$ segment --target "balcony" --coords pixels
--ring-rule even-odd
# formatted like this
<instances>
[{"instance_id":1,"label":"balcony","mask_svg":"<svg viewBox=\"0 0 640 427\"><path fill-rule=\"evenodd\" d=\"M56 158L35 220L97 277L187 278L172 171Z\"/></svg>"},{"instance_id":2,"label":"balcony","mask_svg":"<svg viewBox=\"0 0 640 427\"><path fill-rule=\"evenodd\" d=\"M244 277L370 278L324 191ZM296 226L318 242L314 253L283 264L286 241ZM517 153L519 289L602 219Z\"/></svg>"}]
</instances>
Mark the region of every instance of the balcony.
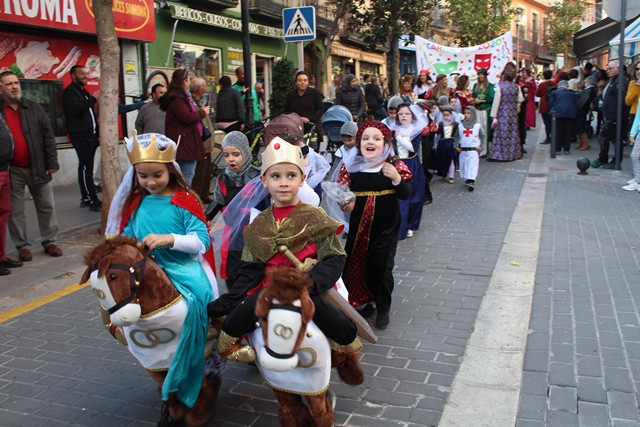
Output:
<instances>
[{"instance_id":1,"label":"balcony","mask_svg":"<svg viewBox=\"0 0 640 427\"><path fill-rule=\"evenodd\" d=\"M270 0L249 0L249 14L256 19L265 20L272 24L276 24L277 23L282 24L282 10L285 8L298 6L291 0L282 0L278 1Z\"/></svg>"},{"instance_id":2,"label":"balcony","mask_svg":"<svg viewBox=\"0 0 640 427\"><path fill-rule=\"evenodd\" d=\"M218 11L229 8L233 8L239 5L238 0L184 0L185 4L192 8L205 11Z\"/></svg>"},{"instance_id":3,"label":"balcony","mask_svg":"<svg viewBox=\"0 0 640 427\"><path fill-rule=\"evenodd\" d=\"M328 35L329 31L330 31L335 19L335 11L334 6L324 5L315 5L316 17L316 21L317 31L326 35Z\"/></svg>"},{"instance_id":4,"label":"balcony","mask_svg":"<svg viewBox=\"0 0 640 427\"><path fill-rule=\"evenodd\" d=\"M537 63L543 63L550 64L556 61L556 54L550 49L546 47L541 45L537 45L534 54Z\"/></svg>"}]
</instances>

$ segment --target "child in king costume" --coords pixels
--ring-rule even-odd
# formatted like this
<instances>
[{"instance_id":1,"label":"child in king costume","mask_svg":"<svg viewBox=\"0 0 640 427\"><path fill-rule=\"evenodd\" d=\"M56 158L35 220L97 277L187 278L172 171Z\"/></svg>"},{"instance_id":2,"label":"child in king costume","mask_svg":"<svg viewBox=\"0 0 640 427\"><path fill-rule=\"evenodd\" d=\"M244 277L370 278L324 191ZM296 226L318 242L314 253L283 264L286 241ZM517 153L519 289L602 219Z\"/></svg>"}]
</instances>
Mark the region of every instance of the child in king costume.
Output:
<instances>
[{"instance_id":1,"label":"child in king costume","mask_svg":"<svg viewBox=\"0 0 640 427\"><path fill-rule=\"evenodd\" d=\"M245 246L235 285L229 293L222 296L208 306L209 317L214 318L226 315L218 341L218 351L222 356L234 361L251 362L256 359L252 347L238 345L242 337L256 328L255 304L261 288L269 285L265 272L280 265L294 266L290 260L278 250L283 244L300 262L318 261L308 273L314 283L308 291L315 306L314 322L332 342L332 362L345 382L355 385L363 382L363 374L359 365L359 354L362 344L356 336L356 325L347 315L322 298L322 294L332 287L341 275L345 260L345 253L338 237L343 228L342 224L331 218L321 209L298 201L298 191L304 181L304 163L301 149L276 136L265 150L262 156L261 181L272 197L272 205L259 214L244 232Z\"/></svg>"}]
</instances>

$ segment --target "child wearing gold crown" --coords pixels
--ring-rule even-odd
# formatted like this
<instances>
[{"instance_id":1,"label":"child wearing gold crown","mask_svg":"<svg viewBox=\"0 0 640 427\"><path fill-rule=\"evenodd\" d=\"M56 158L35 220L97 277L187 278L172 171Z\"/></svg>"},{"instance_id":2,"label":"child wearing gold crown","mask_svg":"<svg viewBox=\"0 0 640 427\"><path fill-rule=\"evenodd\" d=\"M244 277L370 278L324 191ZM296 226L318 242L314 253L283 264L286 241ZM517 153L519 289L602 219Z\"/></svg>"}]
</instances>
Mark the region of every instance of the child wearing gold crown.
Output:
<instances>
[{"instance_id":1,"label":"child wearing gold crown","mask_svg":"<svg viewBox=\"0 0 640 427\"><path fill-rule=\"evenodd\" d=\"M320 208L299 201L298 192L304 181L304 163L301 149L276 136L262 154L261 181L272 197L272 205L259 214L244 232L245 246L237 279L231 292L222 296L208 306L208 313L212 319L226 315L218 342L218 350L223 356L236 361L250 362L256 357L251 348L238 346L241 337L256 328L257 319L254 312L259 290L269 285L265 272L282 265L295 266L279 249L283 245L305 266L318 261L307 273L314 282L308 291L315 306L314 322L332 342L332 360L344 382L355 385L363 382L363 374L359 365L359 354L362 344L356 336L356 323L320 296L335 285L342 272L346 256L339 237L344 225L330 217Z\"/></svg>"},{"instance_id":2,"label":"child wearing gold crown","mask_svg":"<svg viewBox=\"0 0 640 427\"><path fill-rule=\"evenodd\" d=\"M205 365L204 358L208 326L206 307L217 295L217 284L213 271L214 261L208 229L202 205L197 195L190 190L175 160L177 144L162 134L136 134L134 129L132 138L124 138L131 166L125 175L111 205L106 232L107 236L122 234L138 239L145 248L153 254L155 262L162 268L176 288L187 302L188 308L175 354L162 387L162 400L167 402L170 393L176 393L179 400L189 407L193 406L201 388Z\"/></svg>"}]
</instances>

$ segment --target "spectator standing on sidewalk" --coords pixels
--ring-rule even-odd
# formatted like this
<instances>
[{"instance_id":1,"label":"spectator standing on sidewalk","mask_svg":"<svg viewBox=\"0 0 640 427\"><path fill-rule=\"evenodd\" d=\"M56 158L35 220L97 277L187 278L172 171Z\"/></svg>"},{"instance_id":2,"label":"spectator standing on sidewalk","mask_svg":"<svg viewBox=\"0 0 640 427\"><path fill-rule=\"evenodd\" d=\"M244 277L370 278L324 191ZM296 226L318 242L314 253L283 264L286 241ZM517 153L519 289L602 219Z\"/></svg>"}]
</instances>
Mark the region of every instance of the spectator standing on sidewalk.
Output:
<instances>
[{"instance_id":1,"label":"spectator standing on sidewalk","mask_svg":"<svg viewBox=\"0 0 640 427\"><path fill-rule=\"evenodd\" d=\"M323 113L322 109L323 95L316 89L310 86L308 76L304 71L297 71L295 78L295 89L288 92L285 98L283 113L295 113L300 116L304 124L304 129L305 133L310 131L311 127L310 122L318 123Z\"/></svg>"},{"instance_id":2,"label":"spectator standing on sidewalk","mask_svg":"<svg viewBox=\"0 0 640 427\"><path fill-rule=\"evenodd\" d=\"M70 69L71 83L63 90L63 105L66 121L66 126L70 141L75 150L78 157L78 179L81 195L80 207L88 207L93 211L101 211L102 202L98 199L94 182L93 169L95 152L99 145L98 134L97 117L94 108L98 100L85 89L88 80L86 70L81 66L76 65Z\"/></svg>"},{"instance_id":3,"label":"spectator standing on sidewalk","mask_svg":"<svg viewBox=\"0 0 640 427\"><path fill-rule=\"evenodd\" d=\"M609 62L606 71L609 79L603 90L602 97L603 106L602 111L604 122L601 130L599 142L600 144L600 151L597 159L591 161L591 166L595 168L604 167L602 168L611 169L615 168L615 154L609 164L609 149L612 142L615 150L617 119L622 120L622 136L626 133L629 110L627 106L623 105L622 117L617 118L617 107L618 89L619 85L623 85L624 91L623 96L625 96L627 83L623 73L620 73L619 62L617 59Z\"/></svg>"},{"instance_id":4,"label":"spectator standing on sidewalk","mask_svg":"<svg viewBox=\"0 0 640 427\"><path fill-rule=\"evenodd\" d=\"M22 266L22 262L9 259L6 255L6 239L7 229L11 208L10 186L11 186L9 169L13 153L13 141L10 131L1 114L0 115L0 276L10 275L10 268L18 267Z\"/></svg>"},{"instance_id":5,"label":"spectator standing on sidewalk","mask_svg":"<svg viewBox=\"0 0 640 427\"><path fill-rule=\"evenodd\" d=\"M166 112L165 125L165 135L178 144L176 160L187 183L190 187L195 174L197 161L205 158L205 152L202 140L203 130L202 119L209 114L210 106L204 106L198 110L189 91L189 70L178 69L173 73L167 93L159 100L161 109Z\"/></svg>"},{"instance_id":6,"label":"spectator standing on sidewalk","mask_svg":"<svg viewBox=\"0 0 640 427\"><path fill-rule=\"evenodd\" d=\"M372 76L371 81L365 88L365 100L368 107L372 112L373 116L375 120L380 121L387 117L387 114L384 107L384 100L380 86L378 84L378 80L376 76Z\"/></svg>"},{"instance_id":7,"label":"spectator standing on sidewalk","mask_svg":"<svg viewBox=\"0 0 640 427\"><path fill-rule=\"evenodd\" d=\"M336 105L343 105L351 112L353 121L357 123L361 123L364 117L365 107L365 100L363 91L358 84L358 80L353 74L349 74L344 78L342 87L338 89L336 96Z\"/></svg>"},{"instance_id":8,"label":"spectator standing on sidewalk","mask_svg":"<svg viewBox=\"0 0 640 427\"><path fill-rule=\"evenodd\" d=\"M558 83L558 89L550 93L548 101L550 110L555 112L556 120L556 154L560 154L563 148L565 155L570 154L570 139L577 113L577 97L576 93L568 88L568 82L563 80Z\"/></svg>"},{"instance_id":9,"label":"spectator standing on sidewalk","mask_svg":"<svg viewBox=\"0 0 640 427\"><path fill-rule=\"evenodd\" d=\"M640 98L640 61L635 64L633 71L632 78L629 83L626 94L625 101L626 105L630 107L630 115L629 122L630 124L634 122L635 116L637 113L638 101Z\"/></svg>"},{"instance_id":10,"label":"spectator standing on sidewalk","mask_svg":"<svg viewBox=\"0 0 640 427\"><path fill-rule=\"evenodd\" d=\"M541 114L545 128L545 140L540 143L542 144L550 144L551 140L552 120L549 110L548 101L549 89L557 87L552 79L553 75L552 70L544 70L543 75L544 81L537 87L536 96L540 98L539 107L539 113Z\"/></svg>"},{"instance_id":11,"label":"spectator standing on sidewalk","mask_svg":"<svg viewBox=\"0 0 640 427\"><path fill-rule=\"evenodd\" d=\"M633 169L633 178L627 182L627 185L623 186L623 190L630 191L636 191L640 192L640 141L637 140L640 138L640 114L636 114L633 122L629 136L629 141L633 146L633 148L630 157ZM637 107L640 101L636 101L636 109Z\"/></svg>"},{"instance_id":12,"label":"spectator standing on sidewalk","mask_svg":"<svg viewBox=\"0 0 640 427\"><path fill-rule=\"evenodd\" d=\"M208 114L202 119L203 132L202 133L202 142L205 153L205 158L197 161L194 177L192 181L191 187L198 194L205 205L211 203L210 188L212 177L212 163L211 154L213 150L213 126ZM205 95L207 90L207 86L206 81L202 78L196 77L191 79L190 86L190 93L198 111L205 106L209 107L208 99Z\"/></svg>"},{"instance_id":13,"label":"spectator standing on sidewalk","mask_svg":"<svg viewBox=\"0 0 640 427\"><path fill-rule=\"evenodd\" d=\"M0 103L0 114L4 117L13 139L14 149L10 172L11 180L11 212L9 224L9 233L22 261L31 261L32 257L27 232L27 222L25 212L25 186L27 186L35 204L42 244L46 254L56 257L63 256L63 251L55 244L59 229L56 215L52 183L52 175L59 170L55 139L48 119L43 109L37 103L22 97L18 76L9 70L0 74L0 89L2 96Z\"/></svg>"},{"instance_id":14,"label":"spectator standing on sidewalk","mask_svg":"<svg viewBox=\"0 0 640 427\"><path fill-rule=\"evenodd\" d=\"M152 100L141 107L136 118L135 127L138 134L155 133L164 134L165 130L165 119L166 113L160 109L159 98L163 96L166 92L166 88L162 84L158 83L153 86L151 96Z\"/></svg>"}]
</instances>

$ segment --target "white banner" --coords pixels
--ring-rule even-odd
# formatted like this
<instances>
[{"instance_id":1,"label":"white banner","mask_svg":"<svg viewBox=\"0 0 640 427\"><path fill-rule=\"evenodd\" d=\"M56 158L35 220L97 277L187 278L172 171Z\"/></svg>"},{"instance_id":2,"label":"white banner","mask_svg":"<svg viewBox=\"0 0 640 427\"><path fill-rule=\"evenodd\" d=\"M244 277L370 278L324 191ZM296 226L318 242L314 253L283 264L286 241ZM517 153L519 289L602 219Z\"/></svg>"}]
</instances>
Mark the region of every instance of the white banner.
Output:
<instances>
[{"instance_id":1,"label":"white banner","mask_svg":"<svg viewBox=\"0 0 640 427\"><path fill-rule=\"evenodd\" d=\"M473 84L477 79L477 70L484 68L488 71L488 80L492 83L498 83L500 75L507 63L513 60L512 35L510 31L500 37L476 46L462 48L450 47L437 44L421 37L415 36L417 66L418 71L429 70L434 81L437 74L443 74L448 76L452 73L466 74Z\"/></svg>"}]
</instances>

